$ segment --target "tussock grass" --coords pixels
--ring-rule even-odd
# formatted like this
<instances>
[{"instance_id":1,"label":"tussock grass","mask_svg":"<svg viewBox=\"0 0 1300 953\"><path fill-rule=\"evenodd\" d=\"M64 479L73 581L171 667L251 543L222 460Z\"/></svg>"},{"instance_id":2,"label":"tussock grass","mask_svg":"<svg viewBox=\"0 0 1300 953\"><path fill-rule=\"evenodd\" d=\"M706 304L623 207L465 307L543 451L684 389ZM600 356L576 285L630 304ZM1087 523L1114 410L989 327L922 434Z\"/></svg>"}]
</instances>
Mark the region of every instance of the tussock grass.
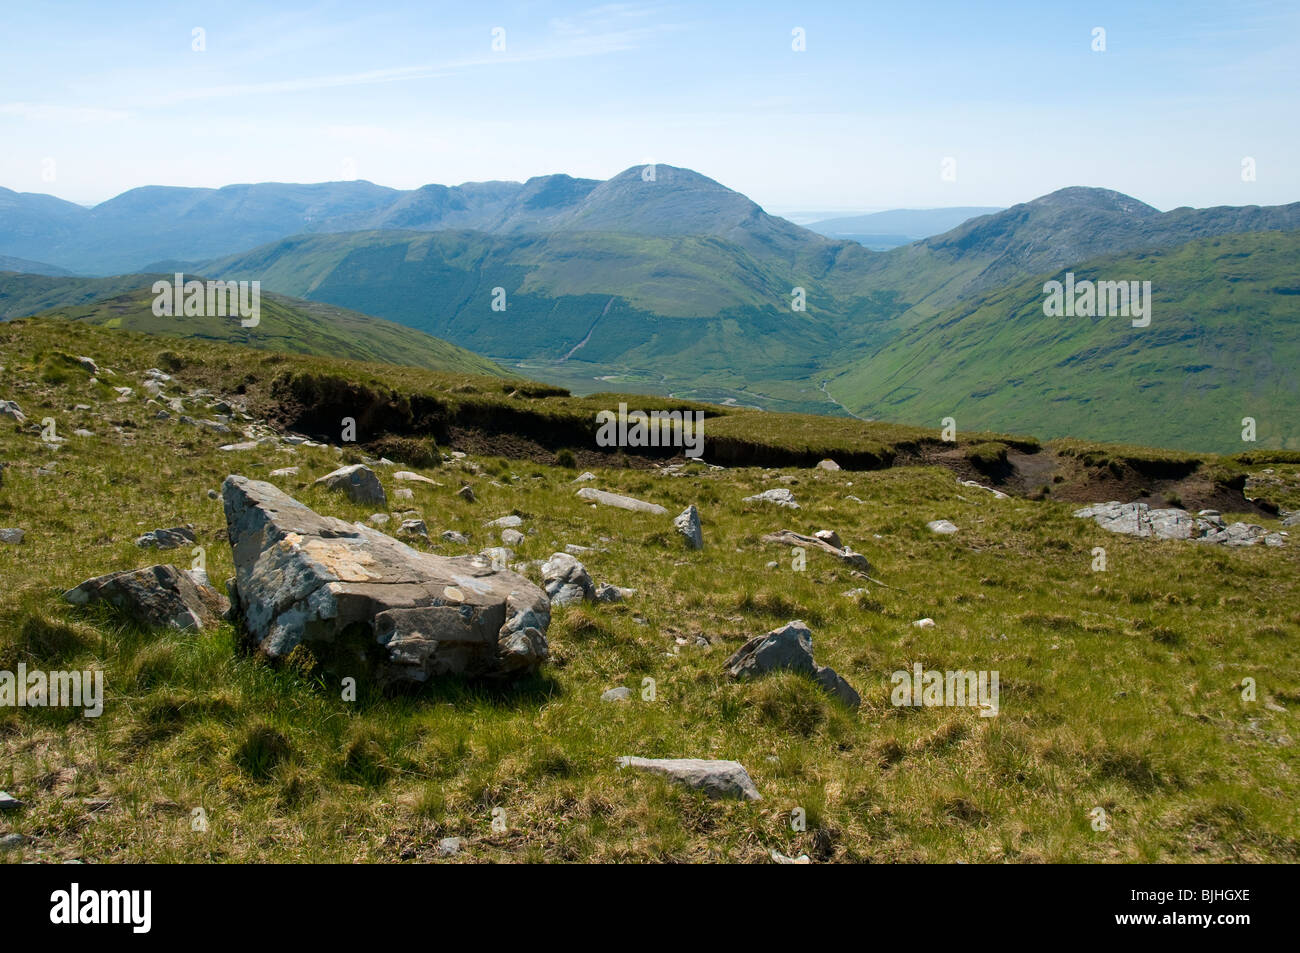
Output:
<instances>
[{"instance_id":1,"label":"tussock grass","mask_svg":"<svg viewBox=\"0 0 1300 953\"><path fill-rule=\"evenodd\" d=\"M104 716L48 709L0 709L0 785L29 804L0 823L32 840L4 860L79 858L103 862L436 860L439 837L464 836L468 847L455 861L765 861L772 850L841 862L1300 861L1295 709L1300 703L1298 548L1233 550L1119 537L1070 516L1071 505L971 494L943 469L909 465L874 472L687 468L685 476L600 467L596 486L661 503L673 514L695 501L702 511L706 549L686 551L663 518L589 505L575 496L572 469L497 457L416 467L444 486L409 485L429 530L467 533L470 547L434 542L430 550L457 555L500 542L484 522L513 511L526 516L518 561L539 561L569 542L594 547L580 556L596 579L638 589L627 603L557 609L549 634L554 661L537 677L509 687L444 680L415 695L341 697L340 687L307 664L272 667L245 653L229 624L203 634L137 630L108 611L73 609L60 593L91 575L192 556L136 549L134 537L154 528L192 522L216 583L233 574L221 505L207 496L231 471L264 479L273 467L299 465L300 475L277 482L320 512L361 521L373 512L309 485L343 458L330 447L218 452L231 439L156 419L139 392L139 372L159 363L157 341L80 330L59 346L113 369L137 395L121 404L78 376L52 383L30 373L48 340L0 326L1 397L19 401L30 421L53 415L69 443L50 451L33 431L0 424L0 525L25 528L25 543L0 547L0 667L102 668L107 678ZM722 661L745 640L796 617L813 626L815 654L862 692L863 708L853 713L793 673L733 684L721 676ZM984 719L973 709L893 707L891 673L919 661L928 668L1000 671L1001 714ZM652 777L617 771L614 758L620 755L733 758L746 765L765 799L752 804L713 802ZM781 527L805 533L833 527L895 590L866 581L829 555L810 550L805 572L792 571L793 552L759 538ZM264 376L258 354L238 367L223 349L169 341L184 388ZM744 496L788 484L801 510L741 502ZM633 689L628 703L601 703L600 693L619 684ZM950 518L960 533L939 538L925 522ZM1094 546L1107 548L1108 572L1091 572ZM1110 830L1093 831L1090 811L1105 809ZM462 479L475 487L476 504L454 495ZM1256 679L1258 700L1242 700L1242 679ZM807 830L791 829L794 809L806 812ZM207 831L194 831L194 809L203 808Z\"/></svg>"}]
</instances>

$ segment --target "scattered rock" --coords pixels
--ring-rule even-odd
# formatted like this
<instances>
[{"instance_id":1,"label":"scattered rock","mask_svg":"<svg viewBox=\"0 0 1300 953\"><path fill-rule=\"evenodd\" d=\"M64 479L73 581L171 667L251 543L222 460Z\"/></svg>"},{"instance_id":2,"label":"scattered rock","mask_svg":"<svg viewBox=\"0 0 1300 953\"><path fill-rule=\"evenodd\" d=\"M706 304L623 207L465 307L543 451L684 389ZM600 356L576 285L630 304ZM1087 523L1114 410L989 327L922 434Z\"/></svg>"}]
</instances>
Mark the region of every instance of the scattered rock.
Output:
<instances>
[{"instance_id":1,"label":"scattered rock","mask_svg":"<svg viewBox=\"0 0 1300 953\"><path fill-rule=\"evenodd\" d=\"M0 791L0 812L14 811L23 808L25 803L14 797L5 791Z\"/></svg>"},{"instance_id":2,"label":"scattered rock","mask_svg":"<svg viewBox=\"0 0 1300 953\"><path fill-rule=\"evenodd\" d=\"M464 485L458 490L456 495L471 503L476 502L476 496L471 486L467 484Z\"/></svg>"},{"instance_id":3,"label":"scattered rock","mask_svg":"<svg viewBox=\"0 0 1300 953\"><path fill-rule=\"evenodd\" d=\"M601 700L605 702L618 702L629 701L632 693L630 688L624 686L620 686L606 691L601 695Z\"/></svg>"},{"instance_id":4,"label":"scattered rock","mask_svg":"<svg viewBox=\"0 0 1300 953\"><path fill-rule=\"evenodd\" d=\"M745 768L739 762L724 760L687 759L650 759L628 756L618 758L619 769L629 768L661 776L713 798L725 798L758 801L762 798Z\"/></svg>"},{"instance_id":5,"label":"scattered rock","mask_svg":"<svg viewBox=\"0 0 1300 953\"><path fill-rule=\"evenodd\" d=\"M460 853L464 845L463 839L459 837L447 837L439 840L437 851L438 855L444 857L454 856Z\"/></svg>"},{"instance_id":6,"label":"scattered rock","mask_svg":"<svg viewBox=\"0 0 1300 953\"><path fill-rule=\"evenodd\" d=\"M1093 518L1099 526L1109 531L1128 535L1161 539L1187 539L1230 546L1253 546L1262 542L1268 546L1284 546L1285 539L1282 534L1270 532L1261 526L1239 522L1228 524L1214 511L1201 511L1196 517L1179 508L1151 509L1148 504L1139 502L1125 503L1112 501L1083 508L1072 513L1077 518Z\"/></svg>"},{"instance_id":7,"label":"scattered rock","mask_svg":"<svg viewBox=\"0 0 1300 953\"><path fill-rule=\"evenodd\" d=\"M408 482L414 482L436 487L444 485L420 474L409 471L397 471L392 474L392 478L399 481Z\"/></svg>"},{"instance_id":8,"label":"scattered rock","mask_svg":"<svg viewBox=\"0 0 1300 953\"><path fill-rule=\"evenodd\" d=\"M826 471L838 471L842 468L833 460L828 458L822 460L817 464L817 468Z\"/></svg>"},{"instance_id":9,"label":"scattered rock","mask_svg":"<svg viewBox=\"0 0 1300 953\"><path fill-rule=\"evenodd\" d=\"M574 483L578 483L591 481L597 479L596 475L590 472L584 472L573 480Z\"/></svg>"},{"instance_id":10,"label":"scattered rock","mask_svg":"<svg viewBox=\"0 0 1300 953\"><path fill-rule=\"evenodd\" d=\"M467 545L471 542L465 535L455 531L449 530L443 532L440 538L445 541L461 545Z\"/></svg>"},{"instance_id":11,"label":"scattered rock","mask_svg":"<svg viewBox=\"0 0 1300 953\"><path fill-rule=\"evenodd\" d=\"M594 584L584 565L570 554L556 552L542 564L543 586L553 606L566 606L586 600L593 601L597 598Z\"/></svg>"},{"instance_id":12,"label":"scattered rock","mask_svg":"<svg viewBox=\"0 0 1300 953\"><path fill-rule=\"evenodd\" d=\"M1300 511L1296 511L1287 515L1281 522L1282 527L1293 527L1300 526Z\"/></svg>"},{"instance_id":13,"label":"scattered rock","mask_svg":"<svg viewBox=\"0 0 1300 953\"><path fill-rule=\"evenodd\" d=\"M935 627L935 623L933 619L927 617L915 621L912 623L913 627L922 628L931 628Z\"/></svg>"},{"instance_id":14,"label":"scattered rock","mask_svg":"<svg viewBox=\"0 0 1300 953\"><path fill-rule=\"evenodd\" d=\"M799 505L794 499L792 491L783 487L764 491L758 494L744 498L744 502L756 501L771 502L783 507L799 509Z\"/></svg>"},{"instance_id":15,"label":"scattered rock","mask_svg":"<svg viewBox=\"0 0 1300 953\"><path fill-rule=\"evenodd\" d=\"M699 550L703 548L702 525L696 505L692 504L674 519L674 526L677 532L686 540L687 546L691 549Z\"/></svg>"},{"instance_id":16,"label":"scattered rock","mask_svg":"<svg viewBox=\"0 0 1300 953\"><path fill-rule=\"evenodd\" d=\"M25 537L25 531L19 528L0 528L0 543L13 544L21 544Z\"/></svg>"},{"instance_id":17,"label":"scattered rock","mask_svg":"<svg viewBox=\"0 0 1300 953\"><path fill-rule=\"evenodd\" d=\"M630 497L588 487L577 490L577 496L590 502L624 509L632 511L656 514L666 514L668 510L657 504L653 504Z\"/></svg>"},{"instance_id":18,"label":"scattered rock","mask_svg":"<svg viewBox=\"0 0 1300 953\"><path fill-rule=\"evenodd\" d=\"M517 530L508 528L501 531L501 540L504 546L518 546L525 542L526 536Z\"/></svg>"},{"instance_id":19,"label":"scattered rock","mask_svg":"<svg viewBox=\"0 0 1300 953\"><path fill-rule=\"evenodd\" d=\"M367 521L370 525L377 526L382 526L387 524L390 520L390 516L385 513L376 513L370 515Z\"/></svg>"},{"instance_id":20,"label":"scattered rock","mask_svg":"<svg viewBox=\"0 0 1300 953\"><path fill-rule=\"evenodd\" d=\"M0 836L0 853L16 850L24 846L27 842L27 838L22 834L12 833Z\"/></svg>"},{"instance_id":21,"label":"scattered rock","mask_svg":"<svg viewBox=\"0 0 1300 953\"><path fill-rule=\"evenodd\" d=\"M523 521L522 518L516 515L508 515L493 520L486 523L485 526L496 528L516 528L522 525Z\"/></svg>"},{"instance_id":22,"label":"scattered rock","mask_svg":"<svg viewBox=\"0 0 1300 953\"><path fill-rule=\"evenodd\" d=\"M595 588L595 601L605 603L618 603L635 594L636 590L622 588L605 582Z\"/></svg>"},{"instance_id":23,"label":"scattered rock","mask_svg":"<svg viewBox=\"0 0 1300 953\"><path fill-rule=\"evenodd\" d=\"M398 536L406 538L416 538L421 539L426 542L430 542L430 539L426 523L421 519L407 519L402 522L398 531Z\"/></svg>"},{"instance_id":24,"label":"scattered rock","mask_svg":"<svg viewBox=\"0 0 1300 953\"><path fill-rule=\"evenodd\" d=\"M505 677L535 670L549 656L545 633L551 617L546 594L518 574L486 566L478 557L443 557L418 551L371 528L319 515L270 484L233 475L223 483L223 499L236 570L241 622L262 653L278 659L304 643L338 673L356 675L358 668L368 669L379 684L420 683L443 673Z\"/></svg>"},{"instance_id":25,"label":"scattered rock","mask_svg":"<svg viewBox=\"0 0 1300 953\"><path fill-rule=\"evenodd\" d=\"M375 473L362 463L343 467L314 481L313 485L320 485L330 490L344 492L353 503L364 504L386 505L387 501L383 487Z\"/></svg>"},{"instance_id":26,"label":"scattered rock","mask_svg":"<svg viewBox=\"0 0 1300 953\"><path fill-rule=\"evenodd\" d=\"M857 553L846 547L842 548L836 546L819 535L811 537L788 530L783 530L762 536L761 542L820 549L837 557L847 564L868 572L872 570L865 556Z\"/></svg>"},{"instance_id":27,"label":"scattered rock","mask_svg":"<svg viewBox=\"0 0 1300 953\"><path fill-rule=\"evenodd\" d=\"M216 625L218 620L229 608L228 600L190 573L169 565L155 565L141 569L111 573L85 581L64 594L64 599L75 606L104 601L124 612L137 622L152 627L206 630Z\"/></svg>"},{"instance_id":28,"label":"scattered rock","mask_svg":"<svg viewBox=\"0 0 1300 953\"><path fill-rule=\"evenodd\" d=\"M21 424L25 423L26 419L18 404L12 401L4 400L0 402L0 416L7 416L13 419L16 423Z\"/></svg>"},{"instance_id":29,"label":"scattered rock","mask_svg":"<svg viewBox=\"0 0 1300 953\"><path fill-rule=\"evenodd\" d=\"M797 620L764 634L750 639L724 663L724 670L729 677L740 680L780 670L787 670L811 676L826 690L852 708L860 706L860 696L844 679L828 667L816 665L813 655L811 630L801 621Z\"/></svg>"},{"instance_id":30,"label":"scattered rock","mask_svg":"<svg viewBox=\"0 0 1300 953\"><path fill-rule=\"evenodd\" d=\"M172 549L197 542L192 524L166 529L157 529L149 532L137 538L135 544L141 548Z\"/></svg>"},{"instance_id":31,"label":"scattered rock","mask_svg":"<svg viewBox=\"0 0 1300 953\"><path fill-rule=\"evenodd\" d=\"M996 499L1009 499L1008 495L996 489L982 485L975 481L967 480L959 481L959 484L971 488L977 488L992 493Z\"/></svg>"},{"instance_id":32,"label":"scattered rock","mask_svg":"<svg viewBox=\"0 0 1300 953\"><path fill-rule=\"evenodd\" d=\"M409 501L414 499L414 493L410 488L400 487L393 491L392 495L394 499L399 500Z\"/></svg>"},{"instance_id":33,"label":"scattered rock","mask_svg":"<svg viewBox=\"0 0 1300 953\"><path fill-rule=\"evenodd\" d=\"M941 535L950 535L958 532L958 527L946 519L928 521L927 527L931 532Z\"/></svg>"},{"instance_id":34,"label":"scattered rock","mask_svg":"<svg viewBox=\"0 0 1300 953\"><path fill-rule=\"evenodd\" d=\"M776 850L772 850L770 855L772 860L776 863L781 864L792 864L805 865L811 863L810 859L807 854L802 854L797 858L792 858L783 854Z\"/></svg>"}]
</instances>

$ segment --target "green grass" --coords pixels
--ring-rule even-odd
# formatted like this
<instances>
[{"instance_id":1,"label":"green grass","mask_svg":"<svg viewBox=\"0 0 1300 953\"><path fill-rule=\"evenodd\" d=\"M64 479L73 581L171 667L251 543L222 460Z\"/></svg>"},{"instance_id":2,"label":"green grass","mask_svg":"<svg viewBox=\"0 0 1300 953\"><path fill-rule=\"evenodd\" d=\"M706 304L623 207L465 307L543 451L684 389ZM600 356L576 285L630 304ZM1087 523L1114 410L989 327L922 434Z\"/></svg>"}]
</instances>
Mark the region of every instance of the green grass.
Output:
<instances>
[{"instance_id":1,"label":"green grass","mask_svg":"<svg viewBox=\"0 0 1300 953\"><path fill-rule=\"evenodd\" d=\"M1119 537L1069 515L1074 506L973 494L941 468L899 466L874 472L687 468L687 477L600 467L596 486L703 514L706 549L686 552L666 518L591 507L574 495L573 470L520 460L477 458L481 475L451 461L420 469L444 486L414 485L415 505L434 534L449 528L469 534L472 545L431 547L449 555L497 544L484 522L513 511L526 517L518 560L540 560L569 542L597 547L581 556L596 579L639 590L627 603L557 609L549 633L553 659L538 678L510 687L441 681L417 696L341 698L337 685L291 664L273 668L243 653L229 624L205 634L139 631L105 610L77 610L61 601L63 590L93 575L191 555L139 551L132 540L152 528L192 522L217 583L233 574L220 503L207 497L231 471L262 478L278 465L302 468L283 488L323 513L360 521L373 512L308 485L346 456L329 448L219 453L229 438L155 419L137 384L163 348L175 352L181 384L256 398L286 367L362 379L377 368L36 321L0 327L3 392L34 421L52 415L69 442L56 452L7 420L0 427L0 525L26 529L23 545L0 545L0 667L104 668L108 701L99 720L62 710L0 709L0 785L29 804L0 822L33 842L4 860L79 858L97 861L380 861L433 859L439 837L467 838L466 861L764 861L771 849L833 862L1300 861L1295 710L1300 703L1298 549L1232 549ZM854 714L793 674L734 684L721 677L722 661L746 639L797 617L813 627L815 655L858 687L865 704ZM1002 714L989 720L968 709L894 709L889 674L919 661L932 668L998 669ZM653 778L617 772L613 759L625 755L735 758L747 766L764 799L752 804L712 802ZM764 532L834 528L894 590L864 580L819 551L796 573L788 549L759 541ZM53 349L92 356L138 389L125 403L76 375L50 384L35 371ZM489 394L489 381L392 368L390 386L444 387L446 399L580 403L574 398ZM745 495L788 484L803 507L798 512L742 501ZM823 449L781 419L749 437ZM601 692L620 683L634 689L630 704L600 703ZM925 522L944 517L961 527L952 538L930 534ZM1105 808L1112 829L1092 831L1088 812ZM1107 548L1108 572L1091 571L1095 546ZM1243 702L1239 684L1256 678L1259 700ZM475 486L476 504L454 495L463 478ZM793 809L807 811L807 832L790 829ZM640 700L644 678L656 680L656 701ZM194 832L190 812L203 808L209 828ZM493 809L504 810L506 830L493 832Z\"/></svg>"}]
</instances>

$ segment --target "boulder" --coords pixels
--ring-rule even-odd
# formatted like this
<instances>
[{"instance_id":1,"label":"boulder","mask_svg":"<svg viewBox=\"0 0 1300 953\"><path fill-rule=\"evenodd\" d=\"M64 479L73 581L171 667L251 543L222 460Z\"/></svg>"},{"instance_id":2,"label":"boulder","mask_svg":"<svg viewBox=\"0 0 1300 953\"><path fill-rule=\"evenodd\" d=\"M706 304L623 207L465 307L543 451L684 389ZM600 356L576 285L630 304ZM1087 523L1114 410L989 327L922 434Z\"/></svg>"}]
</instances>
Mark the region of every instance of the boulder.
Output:
<instances>
[{"instance_id":1,"label":"boulder","mask_svg":"<svg viewBox=\"0 0 1300 953\"><path fill-rule=\"evenodd\" d=\"M859 694L830 667L817 665L813 656L811 631L802 621L796 620L765 634L750 639L724 663L724 670L732 679L741 680L776 671L787 670L813 677L825 690L852 708L857 708L861 701Z\"/></svg>"},{"instance_id":2,"label":"boulder","mask_svg":"<svg viewBox=\"0 0 1300 953\"><path fill-rule=\"evenodd\" d=\"M946 519L928 521L927 528L933 533L940 535L948 535L958 533L958 527Z\"/></svg>"},{"instance_id":3,"label":"boulder","mask_svg":"<svg viewBox=\"0 0 1300 953\"><path fill-rule=\"evenodd\" d=\"M703 549L702 525L696 505L692 504L674 519L674 526L676 530L685 540L688 548L698 550Z\"/></svg>"},{"instance_id":4,"label":"boulder","mask_svg":"<svg viewBox=\"0 0 1300 953\"><path fill-rule=\"evenodd\" d=\"M724 798L757 801L762 798L745 768L738 762L726 760L684 759L649 759L631 756L618 757L619 768L636 770L661 776L716 799Z\"/></svg>"},{"instance_id":5,"label":"boulder","mask_svg":"<svg viewBox=\"0 0 1300 953\"><path fill-rule=\"evenodd\" d=\"M587 487L583 487L577 491L577 496L592 503L611 506L632 511L656 514L664 514L668 512L664 507L622 495Z\"/></svg>"},{"instance_id":6,"label":"boulder","mask_svg":"<svg viewBox=\"0 0 1300 953\"><path fill-rule=\"evenodd\" d=\"M223 483L223 500L236 571L240 619L247 634L266 656L281 659L302 643L328 668L340 675L368 674L379 685L419 684L444 673L497 678L535 671L549 656L545 633L550 621L550 604L544 592L518 574L493 568L475 556L449 558L418 551L372 528L320 515L270 484L233 475Z\"/></svg>"},{"instance_id":7,"label":"boulder","mask_svg":"<svg viewBox=\"0 0 1300 953\"><path fill-rule=\"evenodd\" d=\"M439 487L444 485L417 473L410 471L397 471L392 474L392 478L399 481L419 483L430 486Z\"/></svg>"},{"instance_id":8,"label":"boulder","mask_svg":"<svg viewBox=\"0 0 1300 953\"><path fill-rule=\"evenodd\" d=\"M1262 543L1268 546L1282 546L1285 539L1280 534L1270 533L1262 526L1240 522L1226 524L1217 511L1204 510L1194 516L1179 508L1152 509L1148 504L1140 502L1124 503L1109 501L1077 510L1072 514L1077 518L1092 518L1102 529L1127 535L1160 539L1187 539L1229 546L1252 546Z\"/></svg>"},{"instance_id":9,"label":"boulder","mask_svg":"<svg viewBox=\"0 0 1300 953\"><path fill-rule=\"evenodd\" d=\"M143 548L172 549L197 542L192 524L168 529L156 529L140 536L135 542L138 547Z\"/></svg>"},{"instance_id":10,"label":"boulder","mask_svg":"<svg viewBox=\"0 0 1300 953\"><path fill-rule=\"evenodd\" d=\"M387 501L383 487L375 473L368 467L363 464L356 464L338 469L316 480L313 485L320 485L330 490L344 492L352 502L360 504L386 505Z\"/></svg>"},{"instance_id":11,"label":"boulder","mask_svg":"<svg viewBox=\"0 0 1300 953\"><path fill-rule=\"evenodd\" d=\"M140 624L158 628L168 627L203 630L213 627L229 607L228 601L208 585L205 577L199 577L170 565L156 565L140 569L111 573L87 580L64 594L65 600L75 605L84 605L94 602L108 602Z\"/></svg>"},{"instance_id":12,"label":"boulder","mask_svg":"<svg viewBox=\"0 0 1300 953\"><path fill-rule=\"evenodd\" d=\"M783 487L764 491L758 494L744 498L744 502L770 502L786 508L799 509L799 504L795 501L792 491Z\"/></svg>"},{"instance_id":13,"label":"boulder","mask_svg":"<svg viewBox=\"0 0 1300 953\"><path fill-rule=\"evenodd\" d=\"M833 459L827 458L822 460L817 464L817 468L826 471L839 471L841 468Z\"/></svg>"},{"instance_id":14,"label":"boulder","mask_svg":"<svg viewBox=\"0 0 1300 953\"><path fill-rule=\"evenodd\" d=\"M12 401L4 400L0 400L0 417L6 416L12 418L16 423L21 424L25 423L26 419L18 404Z\"/></svg>"},{"instance_id":15,"label":"boulder","mask_svg":"<svg viewBox=\"0 0 1300 953\"><path fill-rule=\"evenodd\" d=\"M553 554L542 564L543 586L553 605L564 606L584 601L596 601L596 592L594 584L584 565L572 555L558 552Z\"/></svg>"}]
</instances>

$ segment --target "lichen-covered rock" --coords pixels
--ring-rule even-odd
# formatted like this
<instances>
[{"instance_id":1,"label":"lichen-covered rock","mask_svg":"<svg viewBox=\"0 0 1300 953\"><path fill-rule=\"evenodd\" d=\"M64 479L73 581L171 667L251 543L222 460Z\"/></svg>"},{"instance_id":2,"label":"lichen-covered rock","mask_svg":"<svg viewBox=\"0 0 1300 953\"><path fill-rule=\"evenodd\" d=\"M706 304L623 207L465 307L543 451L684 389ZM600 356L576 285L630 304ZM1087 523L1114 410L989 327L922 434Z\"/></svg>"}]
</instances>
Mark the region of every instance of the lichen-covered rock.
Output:
<instances>
[{"instance_id":1,"label":"lichen-covered rock","mask_svg":"<svg viewBox=\"0 0 1300 953\"><path fill-rule=\"evenodd\" d=\"M828 692L852 708L857 708L861 701L859 694L831 668L817 664L813 656L811 631L804 622L796 620L765 634L750 639L724 663L724 670L732 679L741 680L777 671L786 670L810 676Z\"/></svg>"},{"instance_id":2,"label":"lichen-covered rock","mask_svg":"<svg viewBox=\"0 0 1300 953\"><path fill-rule=\"evenodd\" d=\"M625 756L618 759L620 769L628 768L661 776L711 797L758 801L762 798L745 768L738 762L726 760L694 759L649 759L631 756Z\"/></svg>"},{"instance_id":3,"label":"lichen-covered rock","mask_svg":"<svg viewBox=\"0 0 1300 953\"><path fill-rule=\"evenodd\" d=\"M550 604L544 592L518 574L494 568L479 556L446 557L420 552L370 527L322 516L270 484L233 475L223 483L223 501L234 558L241 624L263 654L281 659L302 643L330 670L340 675L368 674L380 685L423 683L432 677L449 673L486 677L509 676L533 671L549 656L545 633L550 621Z\"/></svg>"},{"instance_id":4,"label":"lichen-covered rock","mask_svg":"<svg viewBox=\"0 0 1300 953\"><path fill-rule=\"evenodd\" d=\"M556 552L542 564L543 585L553 604L557 606L564 606L584 601L596 601L596 590L592 579L585 567L580 561L570 554Z\"/></svg>"},{"instance_id":5,"label":"lichen-covered rock","mask_svg":"<svg viewBox=\"0 0 1300 953\"><path fill-rule=\"evenodd\" d=\"M703 548L702 525L696 505L692 504L674 519L674 526L676 530L686 541L689 548L699 550Z\"/></svg>"},{"instance_id":6,"label":"lichen-covered rock","mask_svg":"<svg viewBox=\"0 0 1300 953\"><path fill-rule=\"evenodd\" d=\"M622 495L589 487L584 487L577 491L577 496L589 502L639 512L655 514L665 514L669 512L662 506Z\"/></svg>"},{"instance_id":7,"label":"lichen-covered rock","mask_svg":"<svg viewBox=\"0 0 1300 953\"><path fill-rule=\"evenodd\" d=\"M230 606L227 600L205 583L206 579L170 565L156 565L140 569L111 573L88 580L65 593L65 600L77 606L102 601L111 604L137 622L150 627L206 630L214 625Z\"/></svg>"},{"instance_id":8,"label":"lichen-covered rock","mask_svg":"<svg viewBox=\"0 0 1300 953\"><path fill-rule=\"evenodd\" d=\"M362 504L387 505L386 495L382 485L374 472L363 464L356 464L338 469L315 481L313 485L321 485L331 490L342 491L355 503Z\"/></svg>"}]
</instances>

